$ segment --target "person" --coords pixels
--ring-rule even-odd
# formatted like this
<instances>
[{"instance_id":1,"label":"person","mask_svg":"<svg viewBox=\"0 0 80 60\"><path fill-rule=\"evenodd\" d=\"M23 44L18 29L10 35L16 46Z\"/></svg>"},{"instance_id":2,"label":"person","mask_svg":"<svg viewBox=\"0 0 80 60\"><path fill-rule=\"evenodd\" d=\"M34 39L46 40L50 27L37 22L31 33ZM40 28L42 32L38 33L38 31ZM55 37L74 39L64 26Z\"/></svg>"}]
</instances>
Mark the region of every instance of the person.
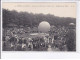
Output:
<instances>
[{"instance_id":1,"label":"person","mask_svg":"<svg viewBox=\"0 0 80 60\"><path fill-rule=\"evenodd\" d=\"M62 47L62 51L67 51L67 47L65 43Z\"/></svg>"},{"instance_id":2,"label":"person","mask_svg":"<svg viewBox=\"0 0 80 60\"><path fill-rule=\"evenodd\" d=\"M25 51L26 49L26 39L24 38L22 38L22 50Z\"/></svg>"},{"instance_id":3,"label":"person","mask_svg":"<svg viewBox=\"0 0 80 60\"><path fill-rule=\"evenodd\" d=\"M26 44L22 43L22 50L24 50L25 52L26 48Z\"/></svg>"},{"instance_id":4,"label":"person","mask_svg":"<svg viewBox=\"0 0 80 60\"><path fill-rule=\"evenodd\" d=\"M52 51L51 45L48 45L48 49L46 50L51 51Z\"/></svg>"},{"instance_id":5,"label":"person","mask_svg":"<svg viewBox=\"0 0 80 60\"><path fill-rule=\"evenodd\" d=\"M22 49L22 38L19 38L18 45L18 47L17 47L20 52Z\"/></svg>"},{"instance_id":6,"label":"person","mask_svg":"<svg viewBox=\"0 0 80 60\"><path fill-rule=\"evenodd\" d=\"M17 39L15 37L11 37L9 41L10 41L10 46L11 50L15 50L16 46Z\"/></svg>"},{"instance_id":7,"label":"person","mask_svg":"<svg viewBox=\"0 0 80 60\"><path fill-rule=\"evenodd\" d=\"M6 42L3 42L3 49L5 52L6 48Z\"/></svg>"},{"instance_id":8,"label":"person","mask_svg":"<svg viewBox=\"0 0 80 60\"><path fill-rule=\"evenodd\" d=\"M72 27L74 26L70 26L69 29L68 33L66 35L66 44L69 52L70 51L76 51L76 40L75 42L76 38L75 28Z\"/></svg>"},{"instance_id":9,"label":"person","mask_svg":"<svg viewBox=\"0 0 80 60\"><path fill-rule=\"evenodd\" d=\"M5 37L6 42L7 41L11 38L7 35L6 37Z\"/></svg>"}]
</instances>

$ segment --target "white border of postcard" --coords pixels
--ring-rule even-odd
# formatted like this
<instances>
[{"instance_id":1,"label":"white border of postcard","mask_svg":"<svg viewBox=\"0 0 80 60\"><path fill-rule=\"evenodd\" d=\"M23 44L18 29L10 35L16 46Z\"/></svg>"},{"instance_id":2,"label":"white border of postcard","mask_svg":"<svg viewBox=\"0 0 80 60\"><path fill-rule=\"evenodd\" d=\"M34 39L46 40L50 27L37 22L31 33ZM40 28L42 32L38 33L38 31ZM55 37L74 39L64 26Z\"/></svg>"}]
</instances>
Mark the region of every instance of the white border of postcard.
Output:
<instances>
[{"instance_id":1,"label":"white border of postcard","mask_svg":"<svg viewBox=\"0 0 80 60\"><path fill-rule=\"evenodd\" d=\"M48 58L49 59L49 58L64 58L65 60L66 58L80 58L80 37L79 36L80 36L80 17L79 16L80 16L80 2L79 1L72 1L71 0L69 1L67 0L67 2L76 2L77 3L77 19L76 19L76 40L77 40L77 52L15 52L14 50L13 52L4 52L4 51L1 51L1 57L2 59L8 59L9 58L10 59L11 58L12 59L18 58L18 59L25 59L25 58L30 58L30 59L33 59L33 58ZM28 0L26 2L37 2L34 0L29 1ZM65 1L51 1L51 2L65 2ZM8 1L8 2L11 2L10 0L3 0L4 2L7 2ZM20 2L19 0L15 0L14 1L12 0L12 2ZM25 0L22 0L23 2L25 2ZM1 17L1 22L2 22L2 17ZM47 2L50 2L50 1L47 0ZM2 16L2 12L1 12L1 16ZM46 1L44 1L45 3ZM40 1L41 2L41 1ZM43 1L42 1L43 2ZM1 3L2 4L2 3ZM2 10L1 10L2 11ZM2 25L1 25L2 26ZM1 27L2 28L2 27ZM2 31L1 31L2 32ZM2 38L1 39L2 39Z\"/></svg>"}]
</instances>

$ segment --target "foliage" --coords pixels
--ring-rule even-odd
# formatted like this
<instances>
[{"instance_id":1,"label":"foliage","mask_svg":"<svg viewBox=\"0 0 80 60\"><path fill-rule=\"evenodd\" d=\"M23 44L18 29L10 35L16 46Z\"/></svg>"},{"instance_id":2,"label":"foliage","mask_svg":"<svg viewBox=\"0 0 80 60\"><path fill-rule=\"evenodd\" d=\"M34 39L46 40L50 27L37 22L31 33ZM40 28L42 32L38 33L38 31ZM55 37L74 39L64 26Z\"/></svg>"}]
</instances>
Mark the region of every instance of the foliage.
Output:
<instances>
[{"instance_id":1,"label":"foliage","mask_svg":"<svg viewBox=\"0 0 80 60\"><path fill-rule=\"evenodd\" d=\"M76 18L64 17L59 17L49 14L45 15L41 13L42 14L36 14L25 12L18 12L14 10L12 11L6 10L8 9L3 9L3 26L4 28L9 24L11 23L12 25L12 23L17 25L18 26L23 25L24 26L28 25L27 26L31 27L38 26L41 21L47 21L52 25L58 26L59 25L64 26L68 26L70 22L71 23L75 23L76 25Z\"/></svg>"}]
</instances>

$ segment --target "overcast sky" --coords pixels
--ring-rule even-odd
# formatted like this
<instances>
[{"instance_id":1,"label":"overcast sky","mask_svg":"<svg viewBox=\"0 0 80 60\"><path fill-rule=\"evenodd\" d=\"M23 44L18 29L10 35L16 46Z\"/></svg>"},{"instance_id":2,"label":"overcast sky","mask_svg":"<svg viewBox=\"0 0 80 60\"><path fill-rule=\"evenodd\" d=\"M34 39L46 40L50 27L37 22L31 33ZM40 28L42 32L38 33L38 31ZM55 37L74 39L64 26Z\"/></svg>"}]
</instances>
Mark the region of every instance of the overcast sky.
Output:
<instances>
[{"instance_id":1,"label":"overcast sky","mask_svg":"<svg viewBox=\"0 0 80 60\"><path fill-rule=\"evenodd\" d=\"M47 14L52 14L56 16L63 17L71 17L76 18L76 3L3 3L2 6L3 8L11 10L15 10L19 12L21 11L25 12L24 11L31 13L32 13L36 14L34 13L38 14L40 13Z\"/></svg>"}]
</instances>

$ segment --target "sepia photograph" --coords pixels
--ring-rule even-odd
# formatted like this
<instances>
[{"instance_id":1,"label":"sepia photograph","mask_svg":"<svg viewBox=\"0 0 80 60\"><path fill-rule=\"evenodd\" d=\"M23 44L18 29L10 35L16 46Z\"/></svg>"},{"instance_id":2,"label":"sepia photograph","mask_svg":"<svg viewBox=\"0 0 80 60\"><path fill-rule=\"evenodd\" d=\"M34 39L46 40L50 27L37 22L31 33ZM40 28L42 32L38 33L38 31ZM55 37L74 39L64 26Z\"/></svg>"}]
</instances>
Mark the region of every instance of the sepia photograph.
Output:
<instances>
[{"instance_id":1,"label":"sepia photograph","mask_svg":"<svg viewBox=\"0 0 80 60\"><path fill-rule=\"evenodd\" d=\"M64 52L64 51L68 52L75 51L76 53L76 3L72 2L43 2L23 2L25 3L21 2L5 2L3 3L2 4L2 51L43 51Z\"/></svg>"}]
</instances>

